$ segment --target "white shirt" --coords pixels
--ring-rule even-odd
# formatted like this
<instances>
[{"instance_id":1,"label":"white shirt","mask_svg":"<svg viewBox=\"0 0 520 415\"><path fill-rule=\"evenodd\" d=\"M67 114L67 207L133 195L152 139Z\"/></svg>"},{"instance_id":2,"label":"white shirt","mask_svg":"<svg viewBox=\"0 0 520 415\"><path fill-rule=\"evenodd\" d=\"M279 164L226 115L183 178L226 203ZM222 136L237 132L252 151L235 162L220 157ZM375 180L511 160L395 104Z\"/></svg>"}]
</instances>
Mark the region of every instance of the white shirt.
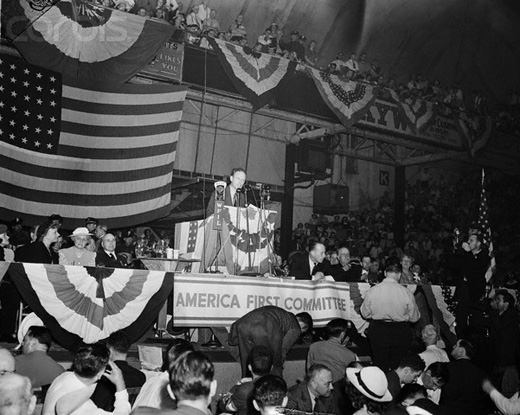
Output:
<instances>
[{"instance_id":1,"label":"white shirt","mask_svg":"<svg viewBox=\"0 0 520 415\"><path fill-rule=\"evenodd\" d=\"M446 352L442 349L435 345L428 346L424 352L419 353L419 356L425 361L426 369L430 365L435 362L450 362L449 358Z\"/></svg>"},{"instance_id":2,"label":"white shirt","mask_svg":"<svg viewBox=\"0 0 520 415\"><path fill-rule=\"evenodd\" d=\"M146 380L134 402L133 407L134 409L140 406L150 407L160 409L164 408L163 402L166 398L171 399L166 390L166 388L169 382L169 377L168 372L161 372L161 373Z\"/></svg>"},{"instance_id":3,"label":"white shirt","mask_svg":"<svg viewBox=\"0 0 520 415\"><path fill-rule=\"evenodd\" d=\"M502 395L499 391L495 389L491 392L490 397L502 414L507 415L515 415L520 414L520 399L519 392L515 393L512 397L508 399Z\"/></svg>"},{"instance_id":4,"label":"white shirt","mask_svg":"<svg viewBox=\"0 0 520 415\"><path fill-rule=\"evenodd\" d=\"M50 387L46 396L42 412L42 415L59 415L56 409L59 400L63 398L68 399L74 399L74 392L80 391L85 392L85 388L91 389L93 394L96 384L87 386L78 378L74 372L65 372L54 380ZM115 393L115 408L113 412L107 412L97 407L90 398L79 407L68 415L106 415L110 414L119 415L128 415L131 409L129 403L127 389ZM69 397L65 398L66 394Z\"/></svg>"}]
</instances>

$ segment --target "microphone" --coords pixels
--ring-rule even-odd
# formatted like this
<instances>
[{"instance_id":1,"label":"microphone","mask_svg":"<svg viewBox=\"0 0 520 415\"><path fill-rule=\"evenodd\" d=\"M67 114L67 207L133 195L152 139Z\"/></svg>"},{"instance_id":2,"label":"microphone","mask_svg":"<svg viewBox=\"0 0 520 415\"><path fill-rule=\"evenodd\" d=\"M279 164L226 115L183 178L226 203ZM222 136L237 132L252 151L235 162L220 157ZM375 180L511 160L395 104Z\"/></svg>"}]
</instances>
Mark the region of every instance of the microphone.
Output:
<instances>
[{"instance_id":1,"label":"microphone","mask_svg":"<svg viewBox=\"0 0 520 415\"><path fill-rule=\"evenodd\" d=\"M248 183L246 184L245 184L243 188L244 188L244 191L250 191L252 190L252 186Z\"/></svg>"}]
</instances>

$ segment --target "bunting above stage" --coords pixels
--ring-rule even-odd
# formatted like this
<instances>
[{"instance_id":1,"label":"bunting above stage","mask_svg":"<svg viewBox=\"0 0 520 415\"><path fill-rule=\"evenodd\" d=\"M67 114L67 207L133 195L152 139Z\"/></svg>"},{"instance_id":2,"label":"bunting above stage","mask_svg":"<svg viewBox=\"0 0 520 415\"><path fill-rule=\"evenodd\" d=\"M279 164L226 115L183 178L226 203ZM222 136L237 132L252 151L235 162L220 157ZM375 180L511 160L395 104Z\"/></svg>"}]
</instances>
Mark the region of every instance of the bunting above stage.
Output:
<instances>
[{"instance_id":1,"label":"bunting above stage","mask_svg":"<svg viewBox=\"0 0 520 415\"><path fill-rule=\"evenodd\" d=\"M394 90L390 90L390 94L401 110L404 115L407 124L414 133L419 134L426 130L434 120L437 114L437 109L438 107L436 103L413 97L399 97Z\"/></svg>"},{"instance_id":2,"label":"bunting above stage","mask_svg":"<svg viewBox=\"0 0 520 415\"><path fill-rule=\"evenodd\" d=\"M127 81L152 60L158 51L172 35L175 28L169 24L101 6L94 3L80 0L63 0L58 2L39 0L3 0L2 5L2 25L6 35L28 62L63 74L69 77L87 79L106 84L121 84Z\"/></svg>"},{"instance_id":3,"label":"bunting above stage","mask_svg":"<svg viewBox=\"0 0 520 415\"><path fill-rule=\"evenodd\" d=\"M83 343L93 343L108 337L112 332L124 329L133 342L140 338L153 323L157 315L173 288L173 274L155 271L69 266L19 263L10 263L8 271L22 297L49 329L58 343L70 350L74 350Z\"/></svg>"},{"instance_id":4,"label":"bunting above stage","mask_svg":"<svg viewBox=\"0 0 520 415\"><path fill-rule=\"evenodd\" d=\"M226 73L231 80L236 89L253 105L253 112L264 106L274 98L277 88L281 86L288 76L293 73L296 67L296 62L276 56L264 53L254 52L252 49L217 39L212 38L208 38L210 44L217 55Z\"/></svg>"},{"instance_id":5,"label":"bunting above stage","mask_svg":"<svg viewBox=\"0 0 520 415\"><path fill-rule=\"evenodd\" d=\"M379 87L359 82L347 81L335 75L322 71L311 68L307 68L308 71L315 83L323 99L345 127L350 127L364 116L369 110L372 104L375 100L379 92Z\"/></svg>"}]
</instances>

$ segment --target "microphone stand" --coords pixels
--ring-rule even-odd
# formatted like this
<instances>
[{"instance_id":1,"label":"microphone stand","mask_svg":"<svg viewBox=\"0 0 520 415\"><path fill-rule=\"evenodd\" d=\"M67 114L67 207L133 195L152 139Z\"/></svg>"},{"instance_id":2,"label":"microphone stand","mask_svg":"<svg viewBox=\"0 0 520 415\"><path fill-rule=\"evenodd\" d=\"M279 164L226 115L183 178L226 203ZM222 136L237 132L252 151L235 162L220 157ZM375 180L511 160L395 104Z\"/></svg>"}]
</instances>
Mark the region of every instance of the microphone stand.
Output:
<instances>
[{"instance_id":1,"label":"microphone stand","mask_svg":"<svg viewBox=\"0 0 520 415\"><path fill-rule=\"evenodd\" d=\"M243 188L237 188L235 194L235 198L237 202L236 211L236 227L239 231L240 229L240 195L243 191ZM238 275L238 239L239 236L237 234L237 239L236 241L237 245L235 248L235 252L234 271L234 275Z\"/></svg>"},{"instance_id":2,"label":"microphone stand","mask_svg":"<svg viewBox=\"0 0 520 415\"><path fill-rule=\"evenodd\" d=\"M248 207L247 209L248 203L247 194L249 190L249 186L247 185L246 184L244 195L245 195L246 215L246 221L247 241L247 245L248 261L248 271L252 272L252 265L250 247L250 238L249 217L249 212Z\"/></svg>"},{"instance_id":3,"label":"microphone stand","mask_svg":"<svg viewBox=\"0 0 520 415\"><path fill-rule=\"evenodd\" d=\"M267 222L266 213L265 202L267 198L268 202L270 198L270 187L263 185L260 191L260 207L262 222L261 228L263 228L266 234L266 238L267 242L266 246L267 250L268 266L268 272L269 276L274 276L274 271L272 259L271 243L269 239L269 230ZM261 240L261 238L258 239Z\"/></svg>"}]
</instances>

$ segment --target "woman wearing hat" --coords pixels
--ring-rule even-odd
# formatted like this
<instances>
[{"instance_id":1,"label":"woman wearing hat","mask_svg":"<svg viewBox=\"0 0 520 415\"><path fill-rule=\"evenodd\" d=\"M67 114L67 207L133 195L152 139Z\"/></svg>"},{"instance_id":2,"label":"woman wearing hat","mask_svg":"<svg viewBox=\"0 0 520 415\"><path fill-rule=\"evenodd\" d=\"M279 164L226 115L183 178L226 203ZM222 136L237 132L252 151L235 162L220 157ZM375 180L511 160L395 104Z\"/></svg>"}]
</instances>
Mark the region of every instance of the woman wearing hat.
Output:
<instances>
[{"instance_id":1,"label":"woman wearing hat","mask_svg":"<svg viewBox=\"0 0 520 415\"><path fill-rule=\"evenodd\" d=\"M88 229L84 227L76 228L70 237L75 245L73 247L59 250L59 263L63 265L95 266L95 261L96 253L85 249L91 239L91 233L89 233Z\"/></svg>"},{"instance_id":2,"label":"woman wearing hat","mask_svg":"<svg viewBox=\"0 0 520 415\"><path fill-rule=\"evenodd\" d=\"M379 368L374 366L359 368L347 368L346 372L348 383L346 387L346 392L351 401L354 408L358 409L354 415L369 415L382 414L392 400L392 396L388 389L388 381L383 371Z\"/></svg>"}]
</instances>

